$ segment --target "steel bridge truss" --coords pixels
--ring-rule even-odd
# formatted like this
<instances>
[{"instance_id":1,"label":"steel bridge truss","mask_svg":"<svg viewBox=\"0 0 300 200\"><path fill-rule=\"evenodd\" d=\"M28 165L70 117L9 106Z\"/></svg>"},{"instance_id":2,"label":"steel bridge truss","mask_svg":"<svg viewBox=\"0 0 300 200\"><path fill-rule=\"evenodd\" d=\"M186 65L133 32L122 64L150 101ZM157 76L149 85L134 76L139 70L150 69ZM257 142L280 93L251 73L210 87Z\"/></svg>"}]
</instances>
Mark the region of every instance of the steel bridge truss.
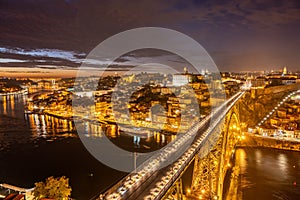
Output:
<instances>
[{"instance_id":1,"label":"steel bridge truss","mask_svg":"<svg viewBox=\"0 0 300 200\"><path fill-rule=\"evenodd\" d=\"M203 147L207 153L200 152L194 157L193 168L193 174L191 188L184 192L183 186L181 177L176 181L166 194L163 199L168 200L212 199L216 200L223 199L223 185L226 174L232 166L232 162L235 151L236 144L242 139L239 116L239 103L236 103L228 113L221 123L214 127L213 132L205 143Z\"/></svg>"}]
</instances>

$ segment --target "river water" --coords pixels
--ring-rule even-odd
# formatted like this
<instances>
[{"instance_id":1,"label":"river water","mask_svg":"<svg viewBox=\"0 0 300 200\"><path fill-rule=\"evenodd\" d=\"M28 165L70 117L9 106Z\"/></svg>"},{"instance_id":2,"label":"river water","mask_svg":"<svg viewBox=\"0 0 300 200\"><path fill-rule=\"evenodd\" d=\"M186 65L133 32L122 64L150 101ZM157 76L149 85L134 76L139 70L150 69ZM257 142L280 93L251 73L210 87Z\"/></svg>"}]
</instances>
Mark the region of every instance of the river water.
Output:
<instances>
[{"instance_id":1,"label":"river water","mask_svg":"<svg viewBox=\"0 0 300 200\"><path fill-rule=\"evenodd\" d=\"M263 148L243 148L238 150L237 148L235 165L240 167L240 176L238 182L238 192L237 199L250 200L296 200L300 199L300 152L287 151Z\"/></svg>"},{"instance_id":2,"label":"river water","mask_svg":"<svg viewBox=\"0 0 300 200\"><path fill-rule=\"evenodd\" d=\"M26 96L4 96L0 97L0 183L6 183L21 187L30 188L34 187L34 183L45 180L49 176L64 176L68 177L72 188L72 197L76 199L88 199L95 196L115 183L121 178L126 175L126 173L115 170L103 164L94 158L85 148L81 142L74 128L74 124L69 121L49 116L32 114L24 114L24 105L26 100ZM151 138L134 138L130 136L122 134L115 125L102 125L101 127L87 122L86 127L86 134L95 137L103 137L103 133L113 142L120 145L121 148L145 152L149 149L158 149L170 142L174 136L166 136L156 132Z\"/></svg>"}]
</instances>

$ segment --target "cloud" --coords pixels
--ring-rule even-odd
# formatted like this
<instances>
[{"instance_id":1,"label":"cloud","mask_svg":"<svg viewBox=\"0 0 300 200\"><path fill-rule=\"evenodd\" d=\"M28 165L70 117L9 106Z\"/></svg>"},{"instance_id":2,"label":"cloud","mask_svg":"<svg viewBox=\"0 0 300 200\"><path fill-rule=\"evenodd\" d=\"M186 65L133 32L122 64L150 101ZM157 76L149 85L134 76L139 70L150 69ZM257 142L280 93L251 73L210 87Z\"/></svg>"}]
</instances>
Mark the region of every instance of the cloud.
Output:
<instances>
[{"instance_id":1,"label":"cloud","mask_svg":"<svg viewBox=\"0 0 300 200\"><path fill-rule=\"evenodd\" d=\"M55 49L31 49L13 48L0 47L0 53L7 54L12 54L28 56L35 57L39 57L54 58L63 59L71 61L77 62L81 59L78 58L81 58L85 56L85 54L83 53L79 53L72 51L66 51Z\"/></svg>"},{"instance_id":2,"label":"cloud","mask_svg":"<svg viewBox=\"0 0 300 200\"><path fill-rule=\"evenodd\" d=\"M204 47L211 51L228 50L244 54L248 58L249 50L258 52L262 49L269 51L279 48L288 43L299 44L300 24L300 3L296 0L287 1L283 0L274 1L264 0L225 1L221 0L197 0L187 1L183 0L163 1L154 0L150 1L146 0L135 1L127 0L102 1L96 0L53 0L49 1L41 0L0 0L0 45L7 47L19 47L20 52L12 52L25 57L40 57L51 59L64 65L73 65L65 62L81 63L82 59L81 51L86 54L102 41L111 36L127 29L145 26L157 26L175 29L191 36L201 43ZM299 54L299 48L293 47L283 49L291 55ZM285 60L296 67L297 57L292 56L292 60ZM235 60L231 59L233 64L238 64ZM247 59L238 59L246 62ZM16 48L11 48L16 51Z\"/></svg>"},{"instance_id":3,"label":"cloud","mask_svg":"<svg viewBox=\"0 0 300 200\"><path fill-rule=\"evenodd\" d=\"M296 1L286 1L282 0L276 1L265 0L261 1L250 0L238 1L210 1L205 4L201 8L197 8L197 14L195 11L194 16L195 20L206 23L219 25L221 24L226 25L232 25L243 28L246 27L254 29L260 29L264 27L272 28L283 24L288 24L299 23L300 17L300 8Z\"/></svg>"},{"instance_id":4,"label":"cloud","mask_svg":"<svg viewBox=\"0 0 300 200\"><path fill-rule=\"evenodd\" d=\"M22 63L27 61L25 60L14 59L6 58L0 58L0 63L12 63L10 62L15 63Z\"/></svg>"}]
</instances>

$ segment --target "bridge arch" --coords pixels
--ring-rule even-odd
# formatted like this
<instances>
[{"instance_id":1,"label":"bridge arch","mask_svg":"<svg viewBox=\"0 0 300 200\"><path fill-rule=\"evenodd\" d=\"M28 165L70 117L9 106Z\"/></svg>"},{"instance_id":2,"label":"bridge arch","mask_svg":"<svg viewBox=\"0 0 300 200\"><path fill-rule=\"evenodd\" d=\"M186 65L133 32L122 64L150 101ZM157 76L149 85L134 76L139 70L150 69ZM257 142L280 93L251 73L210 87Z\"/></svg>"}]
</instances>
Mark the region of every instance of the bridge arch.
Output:
<instances>
[{"instance_id":1,"label":"bridge arch","mask_svg":"<svg viewBox=\"0 0 300 200\"><path fill-rule=\"evenodd\" d=\"M223 121L215 130L220 135L217 141L214 146L210 152L207 156L203 158L196 156L194 166L194 174L192 183L193 197L198 197L204 199L222 199L223 191L223 185L225 177L227 172L232 166L231 162L235 151L235 147L241 138L241 133L239 107L238 102L227 114Z\"/></svg>"},{"instance_id":2,"label":"bridge arch","mask_svg":"<svg viewBox=\"0 0 300 200\"><path fill-rule=\"evenodd\" d=\"M241 131L239 115L238 109L238 105L236 105L229 114L227 118L225 120L224 127L222 133L223 137L222 142L221 155L219 159L219 163L218 182L216 190L217 188L216 194L217 192L218 199L222 199L224 185L223 185L228 169L232 167L232 163L231 163L235 152L235 148L237 144L241 138Z\"/></svg>"}]
</instances>

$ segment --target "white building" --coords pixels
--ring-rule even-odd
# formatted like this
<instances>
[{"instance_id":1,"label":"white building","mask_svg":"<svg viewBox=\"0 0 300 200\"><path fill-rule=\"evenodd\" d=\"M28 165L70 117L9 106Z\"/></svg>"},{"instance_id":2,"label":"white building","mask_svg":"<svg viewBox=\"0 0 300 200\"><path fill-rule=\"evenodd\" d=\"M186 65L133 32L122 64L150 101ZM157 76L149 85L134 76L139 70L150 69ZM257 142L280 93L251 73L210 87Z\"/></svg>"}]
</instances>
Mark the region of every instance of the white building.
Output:
<instances>
[{"instance_id":1,"label":"white building","mask_svg":"<svg viewBox=\"0 0 300 200\"><path fill-rule=\"evenodd\" d=\"M192 82L192 74L188 73L186 66L184 69L184 73L178 74L174 74L173 77L173 86L182 86Z\"/></svg>"}]
</instances>

